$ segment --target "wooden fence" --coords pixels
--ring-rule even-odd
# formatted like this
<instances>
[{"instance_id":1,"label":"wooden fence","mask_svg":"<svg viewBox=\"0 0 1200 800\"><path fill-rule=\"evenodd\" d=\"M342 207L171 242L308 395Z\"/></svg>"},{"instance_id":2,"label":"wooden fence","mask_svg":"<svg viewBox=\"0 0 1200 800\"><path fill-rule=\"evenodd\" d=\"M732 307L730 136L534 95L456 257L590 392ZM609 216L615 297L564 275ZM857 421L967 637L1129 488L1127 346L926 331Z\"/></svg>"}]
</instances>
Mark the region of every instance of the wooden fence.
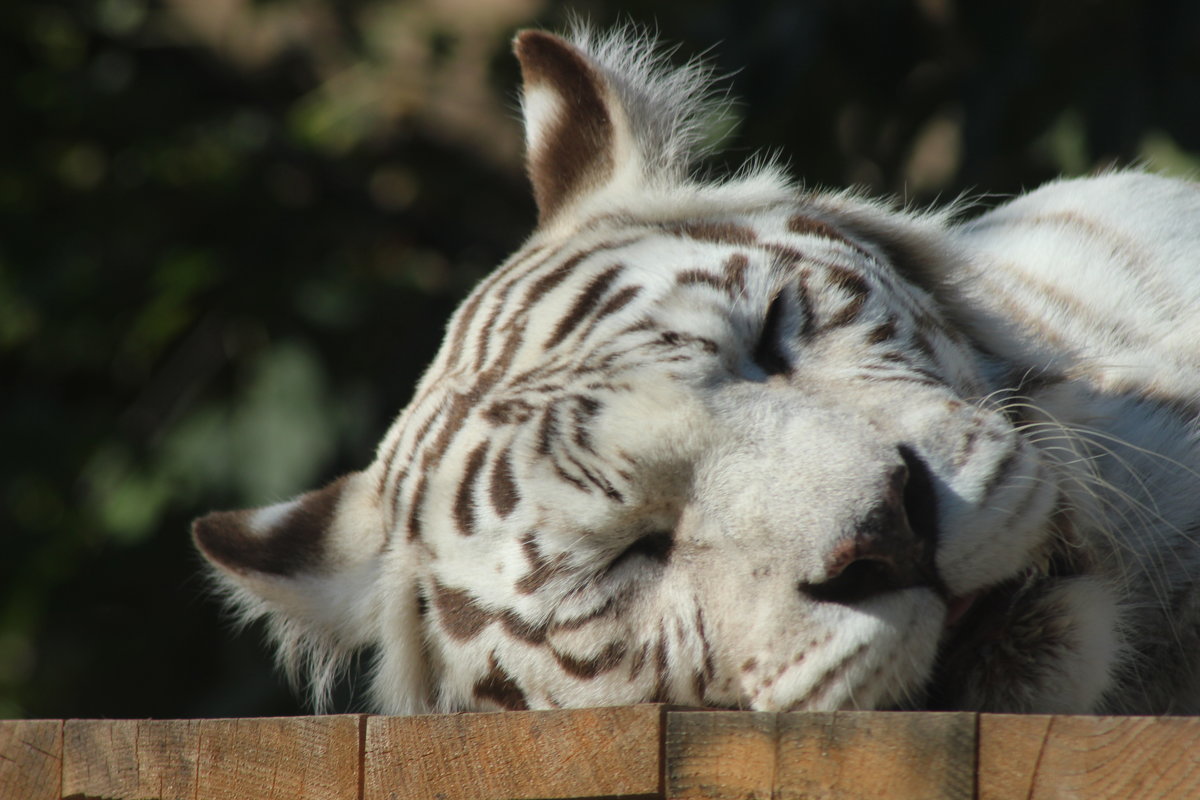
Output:
<instances>
[{"instance_id":1,"label":"wooden fence","mask_svg":"<svg viewBox=\"0 0 1200 800\"><path fill-rule=\"evenodd\" d=\"M682 710L656 705L583 710L390 717L361 715L217 720L61 720L0 722L0 799L5 800L133 800L178 798L216 800L400 800L488 800L492 798L771 798L898 798L984 800L1051 798L1189 800L1200 797L1200 718L1087 717L855 712L789 714Z\"/></svg>"}]
</instances>

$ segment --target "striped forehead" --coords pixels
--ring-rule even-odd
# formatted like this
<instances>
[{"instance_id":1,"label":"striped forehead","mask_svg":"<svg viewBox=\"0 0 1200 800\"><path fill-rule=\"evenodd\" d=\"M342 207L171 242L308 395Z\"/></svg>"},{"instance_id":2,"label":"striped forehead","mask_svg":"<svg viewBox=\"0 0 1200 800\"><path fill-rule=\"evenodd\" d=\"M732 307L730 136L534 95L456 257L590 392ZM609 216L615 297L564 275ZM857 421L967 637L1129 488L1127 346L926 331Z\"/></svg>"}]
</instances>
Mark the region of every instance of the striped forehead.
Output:
<instances>
[{"instance_id":1,"label":"striped forehead","mask_svg":"<svg viewBox=\"0 0 1200 800\"><path fill-rule=\"evenodd\" d=\"M771 234L761 235L751 227L728 222L674 223L592 235L552 248L534 244L516 255L478 287L457 314L442 353L447 371L474 375L502 350L519 347L521 359L552 359L564 344L576 357L599 330L605 332L615 317L621 325L632 317L657 311L655 303L687 286L713 290L706 303L760 302L769 298L773 281L791 264L805 261L820 265L829 260L829 250L849 250L861 254L853 244L822 222L794 214ZM808 248L796 249L797 239L807 240Z\"/></svg>"},{"instance_id":2,"label":"striped forehead","mask_svg":"<svg viewBox=\"0 0 1200 800\"><path fill-rule=\"evenodd\" d=\"M765 257L736 243L699 239L657 229L629 231L546 253L533 249L504 267L466 303L451 333L451 349L455 349L455 341L473 339L476 356L494 348L496 333L520 328L528 355L537 360L563 348L575 356L595 335L615 321L620 325L650 310L679 284L690 282L707 284L732 296L745 292L745 272L750 259Z\"/></svg>"}]
</instances>

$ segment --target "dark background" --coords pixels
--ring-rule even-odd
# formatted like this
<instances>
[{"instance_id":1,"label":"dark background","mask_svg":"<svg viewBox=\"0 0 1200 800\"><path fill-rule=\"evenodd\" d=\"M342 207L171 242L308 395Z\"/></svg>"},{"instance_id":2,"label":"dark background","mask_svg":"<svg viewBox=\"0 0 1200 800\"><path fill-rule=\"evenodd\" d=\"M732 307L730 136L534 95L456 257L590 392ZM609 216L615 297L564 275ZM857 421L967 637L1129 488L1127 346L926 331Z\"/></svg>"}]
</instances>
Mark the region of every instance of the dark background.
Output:
<instances>
[{"instance_id":1,"label":"dark background","mask_svg":"<svg viewBox=\"0 0 1200 800\"><path fill-rule=\"evenodd\" d=\"M1200 4L1193 2L951 2L546 2L542 0L334 1L250 0L9 0L0 9L0 717L185 717L300 713L302 709L274 674L258 628L236 635L207 591L187 534L189 519L207 510L275 502L370 461L373 448L436 349L446 317L467 289L527 236L535 215L522 174L516 104L517 71L507 43L520 26L562 27L569 10L605 25L624 18L652 25L686 57L706 50L739 100L724 165L768 149L782 151L795 175L811 185L859 185L921 203L972 193L1009 194L1056 176L1129 163L1194 177L1200 161Z\"/></svg>"}]
</instances>

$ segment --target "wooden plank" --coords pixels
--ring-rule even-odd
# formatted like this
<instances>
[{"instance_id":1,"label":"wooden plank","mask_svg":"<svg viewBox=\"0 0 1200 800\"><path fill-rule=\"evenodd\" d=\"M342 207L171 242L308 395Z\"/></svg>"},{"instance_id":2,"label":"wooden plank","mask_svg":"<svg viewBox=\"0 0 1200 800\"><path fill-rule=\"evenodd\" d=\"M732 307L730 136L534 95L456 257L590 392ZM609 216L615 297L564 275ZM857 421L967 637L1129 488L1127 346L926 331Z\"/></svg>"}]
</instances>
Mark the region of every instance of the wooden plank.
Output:
<instances>
[{"instance_id":1,"label":"wooden plank","mask_svg":"<svg viewBox=\"0 0 1200 800\"><path fill-rule=\"evenodd\" d=\"M401 717L370 717L367 722L364 767L365 779L364 800L475 800L539 798L648 798L661 796L661 742L664 708L658 704L564 711L479 713Z\"/></svg>"},{"instance_id":2,"label":"wooden plank","mask_svg":"<svg viewBox=\"0 0 1200 800\"><path fill-rule=\"evenodd\" d=\"M975 716L971 714L918 714L851 712L791 714L759 714L720 712L668 713L666 740L666 797L678 800L724 800L728 798L827 798L841 800L873 797L918 798L922 800L972 800L975 788Z\"/></svg>"},{"instance_id":3,"label":"wooden plank","mask_svg":"<svg viewBox=\"0 0 1200 800\"><path fill-rule=\"evenodd\" d=\"M257 800L261 798L469 799L508 798L675 798L691 800L733 798L972 798L987 800L1081 798L1099 800L1200 797L1200 718L1080 717L881 713L779 714L673 710L653 705L571 711L443 715L405 718L353 716L226 720L0 721L0 799L43 800L62 798Z\"/></svg>"},{"instance_id":4,"label":"wooden plank","mask_svg":"<svg viewBox=\"0 0 1200 800\"><path fill-rule=\"evenodd\" d=\"M980 721L979 800L1040 800L1077 798L1091 800L1131 800L1200 797L1200 717L1102 717L982 715Z\"/></svg>"},{"instance_id":5,"label":"wooden plank","mask_svg":"<svg viewBox=\"0 0 1200 800\"><path fill-rule=\"evenodd\" d=\"M199 721L69 720L64 726L63 796L110 797L122 800L145 797L179 798L194 795L196 787L196 737Z\"/></svg>"},{"instance_id":6,"label":"wooden plank","mask_svg":"<svg viewBox=\"0 0 1200 800\"><path fill-rule=\"evenodd\" d=\"M365 718L361 716L202 720L72 720L65 722L63 740L63 796L102 797L117 800L190 798L203 797L209 800L255 800L273 798L357 800L359 794L361 736Z\"/></svg>"},{"instance_id":7,"label":"wooden plank","mask_svg":"<svg viewBox=\"0 0 1200 800\"><path fill-rule=\"evenodd\" d=\"M0 721L0 798L20 798L24 800L56 800L60 797L62 757L62 722L58 720Z\"/></svg>"},{"instance_id":8,"label":"wooden plank","mask_svg":"<svg viewBox=\"0 0 1200 800\"><path fill-rule=\"evenodd\" d=\"M835 712L781 715L779 726L780 742L775 797L844 800L863 798L911 798L915 800L973 800L975 793L976 747L976 715L965 713Z\"/></svg>"},{"instance_id":9,"label":"wooden plank","mask_svg":"<svg viewBox=\"0 0 1200 800\"><path fill-rule=\"evenodd\" d=\"M722 800L727 797L749 800L768 800L773 797L778 740L777 721L780 715L772 713L687 711L668 713L665 737L665 797L679 800Z\"/></svg>"},{"instance_id":10,"label":"wooden plank","mask_svg":"<svg viewBox=\"0 0 1200 800\"><path fill-rule=\"evenodd\" d=\"M981 714L979 725L979 800L996 800L1019 797L1026 800L1031 797L1035 774L1052 717L1044 715L1011 715Z\"/></svg>"}]
</instances>

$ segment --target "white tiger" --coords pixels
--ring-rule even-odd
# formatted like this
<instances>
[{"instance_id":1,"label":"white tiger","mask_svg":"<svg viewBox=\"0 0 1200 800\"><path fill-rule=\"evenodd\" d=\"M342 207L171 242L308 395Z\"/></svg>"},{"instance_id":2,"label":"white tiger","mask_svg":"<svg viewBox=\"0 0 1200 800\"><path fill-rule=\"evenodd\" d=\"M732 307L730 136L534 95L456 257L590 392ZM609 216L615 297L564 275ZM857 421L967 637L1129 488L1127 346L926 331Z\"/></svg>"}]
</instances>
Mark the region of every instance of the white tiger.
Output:
<instances>
[{"instance_id":1,"label":"white tiger","mask_svg":"<svg viewBox=\"0 0 1200 800\"><path fill-rule=\"evenodd\" d=\"M652 43L629 32L565 38L530 30L518 35L529 170L541 219L531 239L472 293L450 322L442 350L366 469L294 500L258 510L212 513L194 523L194 538L245 619L266 618L288 672L307 677L318 704L351 653L373 651L372 700L383 713L608 705L652 701L769 711L892 708L1141 713L1200 712L1200 475L1200 188L1135 172L1051 184L965 223L952 212L913 214L853 195L801 192L768 163L716 182L693 178L701 129L713 106L704 67L669 68Z\"/></svg>"}]
</instances>

